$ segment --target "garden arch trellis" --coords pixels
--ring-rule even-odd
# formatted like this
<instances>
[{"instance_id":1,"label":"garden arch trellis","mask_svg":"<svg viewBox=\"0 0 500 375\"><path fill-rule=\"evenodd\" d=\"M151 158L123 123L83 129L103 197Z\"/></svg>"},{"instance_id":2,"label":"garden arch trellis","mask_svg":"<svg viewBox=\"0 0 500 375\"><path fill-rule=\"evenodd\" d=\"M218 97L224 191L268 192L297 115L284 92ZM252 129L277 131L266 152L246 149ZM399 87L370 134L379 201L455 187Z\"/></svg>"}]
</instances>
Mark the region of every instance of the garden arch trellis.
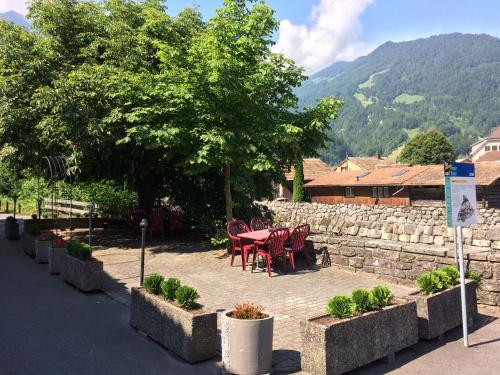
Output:
<instances>
[{"instance_id":1,"label":"garden arch trellis","mask_svg":"<svg viewBox=\"0 0 500 375\"><path fill-rule=\"evenodd\" d=\"M69 217L70 237L73 229L72 224L72 209L73 211L72 186L73 180L72 175L72 171L66 159L61 156L43 156L40 161L40 173L38 173L37 184L37 194L38 216L41 219L42 211L41 213L43 199L41 195L40 180L43 176L47 181L49 186L50 202L53 224L53 229L58 229L58 216L55 209L56 201L58 198L58 189L57 182L66 182L69 186L69 200L70 210Z\"/></svg>"}]
</instances>

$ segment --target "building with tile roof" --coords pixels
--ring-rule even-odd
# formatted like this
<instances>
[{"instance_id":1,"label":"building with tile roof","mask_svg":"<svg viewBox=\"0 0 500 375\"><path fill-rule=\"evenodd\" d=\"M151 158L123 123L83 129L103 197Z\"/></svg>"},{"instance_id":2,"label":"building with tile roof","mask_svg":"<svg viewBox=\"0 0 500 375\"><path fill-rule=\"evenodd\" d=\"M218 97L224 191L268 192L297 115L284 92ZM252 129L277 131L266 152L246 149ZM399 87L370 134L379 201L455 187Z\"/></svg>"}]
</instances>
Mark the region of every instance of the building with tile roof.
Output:
<instances>
[{"instance_id":1,"label":"building with tile roof","mask_svg":"<svg viewBox=\"0 0 500 375\"><path fill-rule=\"evenodd\" d=\"M305 185L312 202L336 204L375 204L408 206L417 201L444 201L444 170L443 165L430 165L428 166L394 166L379 168L369 171L359 171L329 172L310 182ZM490 162L475 163L476 171L477 199L490 207L500 207L500 163Z\"/></svg>"},{"instance_id":2,"label":"building with tile roof","mask_svg":"<svg viewBox=\"0 0 500 375\"><path fill-rule=\"evenodd\" d=\"M500 153L497 152L500 151L500 126L493 129L489 136L478 141L471 145L471 151L470 155L473 162L480 161L500 161ZM493 152L496 154L489 154Z\"/></svg>"},{"instance_id":3,"label":"building with tile roof","mask_svg":"<svg viewBox=\"0 0 500 375\"><path fill-rule=\"evenodd\" d=\"M366 171L375 169L381 166L386 166L392 164L391 162L386 159L382 158L378 152L375 156L371 157L356 157L348 156L335 167L334 170L335 172L356 171Z\"/></svg>"}]
</instances>

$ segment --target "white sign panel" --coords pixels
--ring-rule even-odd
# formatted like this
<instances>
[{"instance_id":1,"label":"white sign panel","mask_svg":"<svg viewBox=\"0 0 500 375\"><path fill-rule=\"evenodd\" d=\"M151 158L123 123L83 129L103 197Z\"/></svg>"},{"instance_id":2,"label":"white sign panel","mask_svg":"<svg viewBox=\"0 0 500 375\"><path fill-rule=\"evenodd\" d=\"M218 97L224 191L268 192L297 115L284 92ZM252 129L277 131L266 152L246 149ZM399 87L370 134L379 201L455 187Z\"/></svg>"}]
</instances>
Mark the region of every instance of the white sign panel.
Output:
<instances>
[{"instance_id":1,"label":"white sign panel","mask_svg":"<svg viewBox=\"0 0 500 375\"><path fill-rule=\"evenodd\" d=\"M458 163L454 162L445 165L445 189L446 201L447 223L448 227L467 226L477 223L476 190L474 163Z\"/></svg>"}]
</instances>

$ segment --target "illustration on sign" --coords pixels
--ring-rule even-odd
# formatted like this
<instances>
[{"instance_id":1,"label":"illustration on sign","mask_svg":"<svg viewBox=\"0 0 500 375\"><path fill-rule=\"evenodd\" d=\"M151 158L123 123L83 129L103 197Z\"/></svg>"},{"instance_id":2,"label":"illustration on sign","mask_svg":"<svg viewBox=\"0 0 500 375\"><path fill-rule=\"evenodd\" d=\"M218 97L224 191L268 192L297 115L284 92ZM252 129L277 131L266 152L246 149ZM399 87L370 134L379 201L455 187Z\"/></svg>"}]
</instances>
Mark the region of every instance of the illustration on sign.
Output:
<instances>
[{"instance_id":1,"label":"illustration on sign","mask_svg":"<svg viewBox=\"0 0 500 375\"><path fill-rule=\"evenodd\" d=\"M447 225L451 227L462 226L467 226L477 222L476 203L476 197L475 174L474 164L470 163L454 163L445 163L445 191L446 203Z\"/></svg>"}]
</instances>

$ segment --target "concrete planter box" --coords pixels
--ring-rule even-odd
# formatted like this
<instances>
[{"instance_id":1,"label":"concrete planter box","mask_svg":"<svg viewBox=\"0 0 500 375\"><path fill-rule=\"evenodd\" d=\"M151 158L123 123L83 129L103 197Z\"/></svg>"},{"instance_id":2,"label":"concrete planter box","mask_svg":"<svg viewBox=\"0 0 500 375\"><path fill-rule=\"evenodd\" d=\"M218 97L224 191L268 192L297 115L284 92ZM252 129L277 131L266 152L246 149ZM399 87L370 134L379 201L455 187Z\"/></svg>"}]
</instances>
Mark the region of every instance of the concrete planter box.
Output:
<instances>
[{"instance_id":1,"label":"concrete planter box","mask_svg":"<svg viewBox=\"0 0 500 375\"><path fill-rule=\"evenodd\" d=\"M35 248L35 244L36 236L27 233L23 233L20 238L22 247L24 252L31 257L35 257L36 253Z\"/></svg>"},{"instance_id":2,"label":"concrete planter box","mask_svg":"<svg viewBox=\"0 0 500 375\"><path fill-rule=\"evenodd\" d=\"M232 311L225 311L221 317L222 354L223 370L229 373L250 375L257 374L266 374L271 372L272 361L274 316L266 312L267 317L263 319L248 320L236 319L227 315Z\"/></svg>"},{"instance_id":3,"label":"concrete planter box","mask_svg":"<svg viewBox=\"0 0 500 375\"><path fill-rule=\"evenodd\" d=\"M442 336L446 332L462 324L460 284L438 293L429 296L417 294L411 296L417 302L417 309L419 337L425 339L431 339ZM473 319L477 314L476 283L471 280L466 280L466 294L468 321L468 325L472 325Z\"/></svg>"},{"instance_id":4,"label":"concrete planter box","mask_svg":"<svg viewBox=\"0 0 500 375\"><path fill-rule=\"evenodd\" d=\"M55 275L60 273L60 264L61 260L60 259L62 255L63 254L67 254L67 250L66 248L62 248L54 247L50 246L48 251L49 253L49 257L48 255L49 261L49 273Z\"/></svg>"},{"instance_id":5,"label":"concrete planter box","mask_svg":"<svg viewBox=\"0 0 500 375\"><path fill-rule=\"evenodd\" d=\"M86 261L81 260L72 256L67 253L62 253L59 257L58 267L60 273L65 280L76 287L80 290L86 292L99 289L101 276L103 269L103 262L93 259Z\"/></svg>"},{"instance_id":6,"label":"concrete planter box","mask_svg":"<svg viewBox=\"0 0 500 375\"><path fill-rule=\"evenodd\" d=\"M322 323L320 319L327 317L327 315L312 318L301 323L302 341L302 370L314 374L341 374L367 364L383 357L393 358L396 352L417 343L418 337L416 305L414 301L404 302L400 304L387 307L382 310L370 312L363 315L347 319L334 321L330 323Z\"/></svg>"},{"instance_id":7,"label":"concrete planter box","mask_svg":"<svg viewBox=\"0 0 500 375\"><path fill-rule=\"evenodd\" d=\"M35 240L35 259L36 263L48 263L49 261L49 249L52 245L52 239L48 239L46 240Z\"/></svg>"},{"instance_id":8,"label":"concrete planter box","mask_svg":"<svg viewBox=\"0 0 500 375\"><path fill-rule=\"evenodd\" d=\"M130 325L135 328L146 333L149 337L188 362L192 363L212 358L216 355L217 317L217 312L208 312L202 309L187 311L165 300L161 297L148 293L142 288L132 288L131 295L131 308Z\"/></svg>"}]
</instances>

